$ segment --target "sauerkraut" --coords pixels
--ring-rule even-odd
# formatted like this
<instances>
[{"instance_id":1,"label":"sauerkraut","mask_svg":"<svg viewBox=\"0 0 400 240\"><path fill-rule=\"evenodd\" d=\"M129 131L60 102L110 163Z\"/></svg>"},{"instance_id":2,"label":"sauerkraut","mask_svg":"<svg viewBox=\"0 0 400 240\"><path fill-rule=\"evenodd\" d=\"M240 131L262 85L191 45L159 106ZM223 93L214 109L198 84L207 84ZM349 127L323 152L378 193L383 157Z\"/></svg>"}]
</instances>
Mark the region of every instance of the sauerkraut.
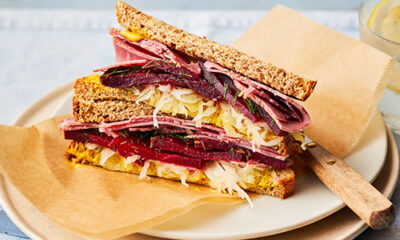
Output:
<instances>
[{"instance_id":1,"label":"sauerkraut","mask_svg":"<svg viewBox=\"0 0 400 240\"><path fill-rule=\"evenodd\" d=\"M278 144L282 141L282 137L275 136L265 122L261 121L253 123L235 108L230 105L227 101L221 101L217 102L206 99L191 89L178 87L169 85L151 85L142 89L138 95L136 102L143 101L155 107L153 114L154 122L154 126L158 127L156 116L160 111L174 115L180 114L192 117L195 122L197 127L200 127L202 122L213 124L224 129L228 136L237 137L241 137L249 139L253 145L253 150L261 145L268 146L274 146Z\"/></svg>"}]
</instances>

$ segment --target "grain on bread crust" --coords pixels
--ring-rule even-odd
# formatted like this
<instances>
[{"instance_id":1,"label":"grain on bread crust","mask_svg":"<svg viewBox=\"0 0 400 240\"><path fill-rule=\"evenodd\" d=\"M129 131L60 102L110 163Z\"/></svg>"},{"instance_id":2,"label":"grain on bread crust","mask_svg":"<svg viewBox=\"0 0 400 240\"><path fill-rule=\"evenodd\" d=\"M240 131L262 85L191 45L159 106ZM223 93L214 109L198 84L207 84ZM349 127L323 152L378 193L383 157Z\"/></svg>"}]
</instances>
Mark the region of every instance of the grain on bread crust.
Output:
<instances>
[{"instance_id":1,"label":"grain on bread crust","mask_svg":"<svg viewBox=\"0 0 400 240\"><path fill-rule=\"evenodd\" d=\"M274 196L283 199L290 197L294 192L295 182L295 174L293 170L289 168L287 168L283 170L276 170L277 175L280 179L279 184L269 188L260 189L258 188L249 188L245 190L247 191L253 192L261 194Z\"/></svg>"},{"instance_id":2,"label":"grain on bread crust","mask_svg":"<svg viewBox=\"0 0 400 240\"><path fill-rule=\"evenodd\" d=\"M230 46L220 44L214 41L211 41L193 34L191 34L145 14L122 1L118 1L117 6L117 17L120 24L124 27L130 29L142 29L153 39L194 58L198 58L217 63L224 67L265 84L285 94L296 98L300 100L306 100L312 92L316 84L316 81L306 79L297 75L257 59Z\"/></svg>"},{"instance_id":3,"label":"grain on bread crust","mask_svg":"<svg viewBox=\"0 0 400 240\"><path fill-rule=\"evenodd\" d=\"M143 103L128 102L123 100L118 100L116 99L112 100L90 101L74 97L73 100L73 113L75 120L82 122L112 122L126 120L134 116L146 116L150 115L149 112L153 112L154 108Z\"/></svg>"}]
</instances>

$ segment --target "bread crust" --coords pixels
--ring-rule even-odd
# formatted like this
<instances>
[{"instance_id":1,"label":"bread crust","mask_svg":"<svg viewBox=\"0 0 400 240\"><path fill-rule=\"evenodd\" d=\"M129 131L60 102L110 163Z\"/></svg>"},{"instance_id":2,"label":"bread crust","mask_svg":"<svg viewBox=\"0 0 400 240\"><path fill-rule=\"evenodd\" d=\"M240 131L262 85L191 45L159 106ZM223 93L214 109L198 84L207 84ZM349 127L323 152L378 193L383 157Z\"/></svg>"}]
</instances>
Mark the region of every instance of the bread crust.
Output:
<instances>
[{"instance_id":1,"label":"bread crust","mask_svg":"<svg viewBox=\"0 0 400 240\"><path fill-rule=\"evenodd\" d=\"M295 97L300 100L306 100L312 92L316 84L316 81L307 79L257 59L230 46L224 45L218 43L184 31L143 13L122 1L118 1L116 8L118 21L123 27L130 29L140 29L153 39L194 58L206 60L217 63L222 66L255 80L263 83L289 96Z\"/></svg>"}]
</instances>

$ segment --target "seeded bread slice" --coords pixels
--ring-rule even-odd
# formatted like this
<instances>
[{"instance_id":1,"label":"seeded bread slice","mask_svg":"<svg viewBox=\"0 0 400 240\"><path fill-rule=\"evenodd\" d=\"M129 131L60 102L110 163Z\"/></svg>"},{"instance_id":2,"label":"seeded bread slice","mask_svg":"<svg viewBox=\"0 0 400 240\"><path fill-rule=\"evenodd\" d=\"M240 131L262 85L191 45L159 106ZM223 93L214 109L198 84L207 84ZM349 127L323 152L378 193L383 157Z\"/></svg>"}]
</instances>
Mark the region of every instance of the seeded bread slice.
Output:
<instances>
[{"instance_id":1,"label":"seeded bread slice","mask_svg":"<svg viewBox=\"0 0 400 240\"><path fill-rule=\"evenodd\" d=\"M295 97L300 100L306 100L312 92L316 84L316 81L306 79L297 75L257 59L230 46L220 44L214 41L211 41L193 34L191 34L145 14L122 1L118 1L117 6L117 17L120 24L124 27L130 29L140 29L144 31L153 39L194 58L197 58L217 63L224 67L265 84L289 96Z\"/></svg>"}]
</instances>

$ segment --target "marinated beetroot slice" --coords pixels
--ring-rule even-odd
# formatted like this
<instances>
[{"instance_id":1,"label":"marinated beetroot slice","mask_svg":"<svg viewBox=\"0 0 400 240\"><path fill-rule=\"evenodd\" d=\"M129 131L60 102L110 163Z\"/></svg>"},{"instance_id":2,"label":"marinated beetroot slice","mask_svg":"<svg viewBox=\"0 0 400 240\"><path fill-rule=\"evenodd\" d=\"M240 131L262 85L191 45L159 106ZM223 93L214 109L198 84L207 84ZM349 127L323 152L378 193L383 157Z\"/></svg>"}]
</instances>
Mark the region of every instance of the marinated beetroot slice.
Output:
<instances>
[{"instance_id":1,"label":"marinated beetroot slice","mask_svg":"<svg viewBox=\"0 0 400 240\"><path fill-rule=\"evenodd\" d=\"M224 74L217 74L219 73L215 74L218 78L222 80L223 83L228 85L229 90L233 93L236 94L239 90L234 84L233 80L228 76ZM204 67L204 64L203 65Z\"/></svg>"},{"instance_id":2,"label":"marinated beetroot slice","mask_svg":"<svg viewBox=\"0 0 400 240\"><path fill-rule=\"evenodd\" d=\"M86 129L84 130L80 130L64 131L64 138L66 139L73 140L81 142L89 142L104 146L108 146L108 144L113 138L101 133L100 133L95 129Z\"/></svg>"},{"instance_id":3,"label":"marinated beetroot slice","mask_svg":"<svg viewBox=\"0 0 400 240\"><path fill-rule=\"evenodd\" d=\"M104 135L94 135L93 131L83 130L79 130L75 131L66 131L64 134L66 139L74 140L81 142L88 142L93 143L112 149L119 154L125 157L128 157L135 154L139 155L145 159L158 160L162 162L171 163L175 164L199 169L202 168L202 160L188 157L177 154L165 153L155 151L149 147L142 141L130 135L125 137L121 136L114 138Z\"/></svg>"},{"instance_id":4,"label":"marinated beetroot slice","mask_svg":"<svg viewBox=\"0 0 400 240\"><path fill-rule=\"evenodd\" d=\"M122 67L106 68L108 70L99 78L103 85L114 88L121 88L151 84L170 84L181 87L188 87L197 92L204 97L215 100L223 98L222 94L214 87L202 78L198 78L198 76L181 67L171 66L171 64L163 60L153 60L140 67L136 65ZM144 68L136 72L128 72L129 68L136 68ZM162 72L154 72L156 71L164 71ZM125 73L118 73L122 71Z\"/></svg>"},{"instance_id":5,"label":"marinated beetroot slice","mask_svg":"<svg viewBox=\"0 0 400 240\"><path fill-rule=\"evenodd\" d=\"M177 65L170 62L166 60L160 59L154 59L141 67L144 69L152 69L152 68L166 72L176 76L180 78L183 78L193 80L197 79L199 76L199 74L192 72L187 69L182 67L178 67Z\"/></svg>"},{"instance_id":6,"label":"marinated beetroot slice","mask_svg":"<svg viewBox=\"0 0 400 240\"><path fill-rule=\"evenodd\" d=\"M171 152L178 153L188 156L201 159L210 161L214 160L216 161L220 160L239 161L243 160L244 156L241 154L234 151L230 152L205 151L197 150L184 142L174 138L161 136L157 136L152 138L151 143L152 148L158 149Z\"/></svg>"},{"instance_id":7,"label":"marinated beetroot slice","mask_svg":"<svg viewBox=\"0 0 400 240\"><path fill-rule=\"evenodd\" d=\"M285 131L279 128L279 127L273 118L262 108L260 108L260 110L262 113L263 118L268 125L270 129L274 132L275 135L280 136L285 136L289 133Z\"/></svg>"},{"instance_id":8,"label":"marinated beetroot slice","mask_svg":"<svg viewBox=\"0 0 400 240\"><path fill-rule=\"evenodd\" d=\"M100 133L96 130L92 129L81 130L65 131L65 138L81 142L87 142L94 143L112 149L119 154L126 157L136 154L142 157L137 163L142 165L144 159L158 160L163 162L172 163L184 166L196 168L201 168L203 161L213 160L238 161L242 161L246 159L256 162L278 169L283 169L287 167L287 162L263 155L263 154L253 152L229 145L229 150L224 148L225 152L214 151L223 145L218 145L207 139L202 139L205 143L213 146L210 151L201 151L193 147L192 142L188 145L184 142L176 138L161 136L154 137L151 145L149 139L141 139L126 131L120 131L120 136L113 138L104 134Z\"/></svg>"},{"instance_id":9,"label":"marinated beetroot slice","mask_svg":"<svg viewBox=\"0 0 400 240\"><path fill-rule=\"evenodd\" d=\"M232 145L236 149L252 150L253 148L251 143L246 139L235 137L228 137L223 129L207 124L202 124L202 128L195 127L195 123L193 121L167 116L157 116L157 120L161 128L170 127L183 129L186 133L189 129L194 134L187 135L187 139L209 139L217 141L223 141ZM156 130L153 124L153 116L136 116L128 120L116 122L99 124L78 122L71 118L63 120L60 124L60 128L64 131L68 131L90 129L101 129L106 133L114 133L121 130L140 131L145 129L147 131ZM285 160L287 156L283 156L273 148L262 145L255 149L258 152L276 159Z\"/></svg>"},{"instance_id":10,"label":"marinated beetroot slice","mask_svg":"<svg viewBox=\"0 0 400 240\"><path fill-rule=\"evenodd\" d=\"M255 152L251 153L251 158L256 161L280 170L287 168L287 161L282 161L266 156L259 153L253 153Z\"/></svg>"},{"instance_id":11,"label":"marinated beetroot slice","mask_svg":"<svg viewBox=\"0 0 400 240\"><path fill-rule=\"evenodd\" d=\"M125 157L131 156L131 155L135 154L139 155L145 159L158 160L162 162L171 163L188 167L197 168L202 168L202 159L196 159L176 154L162 152L158 152L151 148L147 146L142 140L138 142L139 139L131 136L127 138L121 136L116 138L110 143L108 147L116 150L116 152Z\"/></svg>"},{"instance_id":12,"label":"marinated beetroot slice","mask_svg":"<svg viewBox=\"0 0 400 240\"><path fill-rule=\"evenodd\" d=\"M114 150L121 155L125 157L129 156L137 152L133 151L144 145L140 144L133 144L131 139L122 138L122 137L113 138L104 134L99 133L92 130L76 130L74 131L65 131L64 133L65 139L74 140L80 142L87 142L97 144Z\"/></svg>"},{"instance_id":13,"label":"marinated beetroot slice","mask_svg":"<svg viewBox=\"0 0 400 240\"><path fill-rule=\"evenodd\" d=\"M153 73L141 72L137 73L117 74L107 75L107 72L100 77L101 83L106 86L114 88L120 88L131 87L136 85L159 84L172 84L178 86L185 87L186 85L182 80L182 79L175 76L171 74L165 73Z\"/></svg>"},{"instance_id":14,"label":"marinated beetroot slice","mask_svg":"<svg viewBox=\"0 0 400 240\"><path fill-rule=\"evenodd\" d=\"M191 158L189 157L176 154L157 152L155 152L156 156L155 159L161 161L161 162L172 163L178 165L195 168L200 169L202 168L202 160L197 158Z\"/></svg>"},{"instance_id":15,"label":"marinated beetroot slice","mask_svg":"<svg viewBox=\"0 0 400 240\"><path fill-rule=\"evenodd\" d=\"M199 136L194 139L194 147L197 149L201 149L205 150L212 149L216 149L228 151L235 146L233 145L228 143L214 138L203 136Z\"/></svg>"},{"instance_id":16,"label":"marinated beetroot slice","mask_svg":"<svg viewBox=\"0 0 400 240\"><path fill-rule=\"evenodd\" d=\"M185 81L189 88L203 96L209 99L215 100L222 99L223 96L222 95L216 88L204 79L203 78L199 78L193 81L187 80L189 81Z\"/></svg>"}]
</instances>

